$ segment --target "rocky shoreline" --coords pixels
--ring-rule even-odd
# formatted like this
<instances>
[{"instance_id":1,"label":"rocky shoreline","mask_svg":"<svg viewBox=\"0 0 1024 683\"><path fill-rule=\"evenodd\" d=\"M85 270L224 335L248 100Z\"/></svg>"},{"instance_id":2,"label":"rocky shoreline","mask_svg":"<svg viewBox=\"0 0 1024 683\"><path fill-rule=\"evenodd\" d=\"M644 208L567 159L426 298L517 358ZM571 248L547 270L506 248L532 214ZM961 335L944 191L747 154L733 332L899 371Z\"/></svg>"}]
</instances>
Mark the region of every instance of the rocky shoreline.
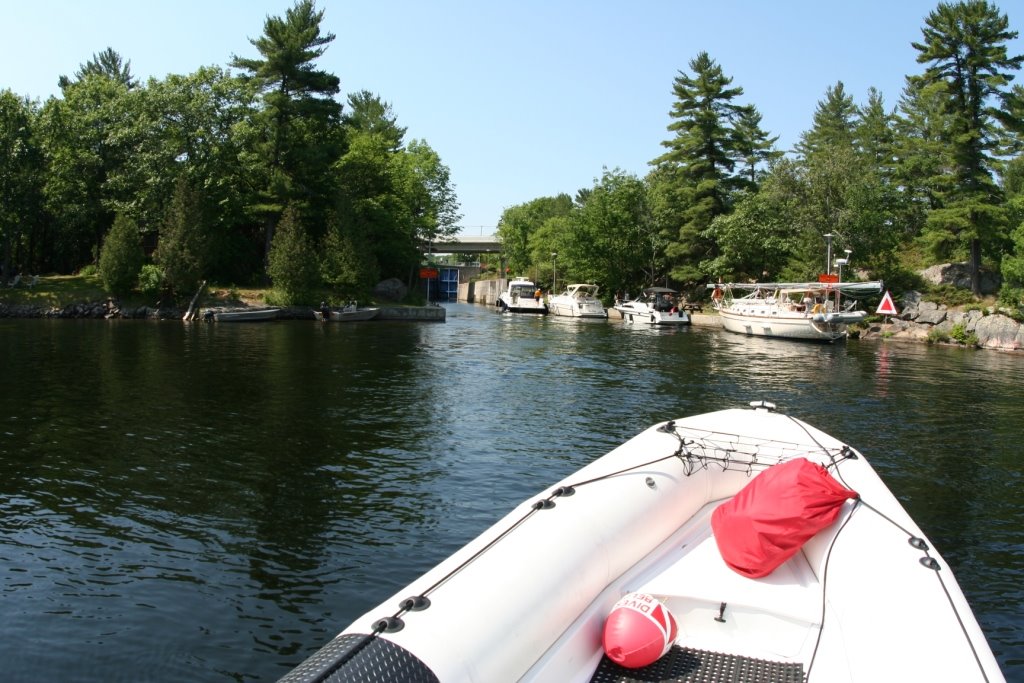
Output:
<instances>
[{"instance_id":1,"label":"rocky shoreline","mask_svg":"<svg viewBox=\"0 0 1024 683\"><path fill-rule=\"evenodd\" d=\"M930 343L944 343L1005 351L1024 351L1024 326L1009 316L990 309L984 310L973 308L966 310L951 309L944 305L923 301L919 293L911 292L902 297L903 312L886 322L871 323L857 335L862 339L886 339ZM44 306L0 304L0 318L183 320L185 309L175 307L122 307L113 300L72 304L61 308ZM311 307L286 307L281 309L278 319L315 320ZM252 310L244 306L214 306L201 309L213 311Z\"/></svg>"},{"instance_id":2,"label":"rocky shoreline","mask_svg":"<svg viewBox=\"0 0 1024 683\"><path fill-rule=\"evenodd\" d=\"M1024 351L1024 326L1012 318L992 308L982 309L978 308L952 309L944 305L921 300L921 293L910 292L902 297L903 311L886 323L873 323L860 334L860 338L879 338L930 343L941 343L1005 351Z\"/></svg>"},{"instance_id":3,"label":"rocky shoreline","mask_svg":"<svg viewBox=\"0 0 1024 683\"><path fill-rule=\"evenodd\" d=\"M62 308L32 305L11 305L0 302L0 319L11 318L90 319L176 320L182 322L187 309L178 307L125 307L112 300L106 301L72 304ZM410 306L404 305L380 306L375 320L426 322L443 322L446 317L444 308L434 304L424 306ZM311 306L278 307L277 320L316 320L316 316ZM201 321L209 314L214 313L256 310L267 306L232 305L202 306L193 320Z\"/></svg>"},{"instance_id":4,"label":"rocky shoreline","mask_svg":"<svg viewBox=\"0 0 1024 683\"><path fill-rule=\"evenodd\" d=\"M123 307L113 300L71 304L61 308L56 307L29 305L10 305L0 302L0 318L41 318L64 319L138 319L161 320L182 320L187 309L176 307L153 307L149 306ZM308 307L282 307L277 319L315 320L313 310ZM246 306L203 306L202 311L217 312L253 310Z\"/></svg>"}]
</instances>

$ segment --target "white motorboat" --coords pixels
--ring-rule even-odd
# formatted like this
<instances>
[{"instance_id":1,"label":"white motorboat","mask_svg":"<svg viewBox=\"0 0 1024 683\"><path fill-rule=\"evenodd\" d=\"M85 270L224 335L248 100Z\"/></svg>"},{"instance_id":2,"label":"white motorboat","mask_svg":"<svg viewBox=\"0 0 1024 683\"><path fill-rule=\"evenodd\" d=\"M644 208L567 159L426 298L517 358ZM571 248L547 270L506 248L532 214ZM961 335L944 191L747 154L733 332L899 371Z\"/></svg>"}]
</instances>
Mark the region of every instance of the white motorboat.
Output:
<instances>
[{"instance_id":1,"label":"white motorboat","mask_svg":"<svg viewBox=\"0 0 1024 683\"><path fill-rule=\"evenodd\" d=\"M724 410L657 424L523 503L454 554L356 620L329 643L287 675L282 681L521 681L565 683L593 681L791 681L803 683L876 683L880 681L1005 681L1004 676L948 564L862 456L849 445L760 401L751 409ZM644 637L646 646L625 652L620 643L621 616L642 595L660 619L641 623L626 637Z\"/></svg>"},{"instance_id":2,"label":"white motorboat","mask_svg":"<svg viewBox=\"0 0 1024 683\"><path fill-rule=\"evenodd\" d=\"M865 310L856 310L857 298L880 292L883 288L880 281L864 282L744 283L712 284L707 287L713 289L712 300L725 330L748 335L831 342L847 335L848 325L864 320L868 314Z\"/></svg>"},{"instance_id":3,"label":"white motorboat","mask_svg":"<svg viewBox=\"0 0 1024 683\"><path fill-rule=\"evenodd\" d=\"M501 312L535 313L546 314L548 309L544 301L539 288L531 281L524 277L517 277L508 283L507 289L498 296L496 305Z\"/></svg>"},{"instance_id":4,"label":"white motorboat","mask_svg":"<svg viewBox=\"0 0 1024 683\"><path fill-rule=\"evenodd\" d=\"M592 284L570 284L562 294L549 297L547 304L550 313L559 316L585 318L600 318L605 319L609 316L601 301L596 297L600 286Z\"/></svg>"},{"instance_id":5,"label":"white motorboat","mask_svg":"<svg viewBox=\"0 0 1024 683\"><path fill-rule=\"evenodd\" d=\"M639 298L632 300L617 302L614 307L621 315L624 321L628 323L642 323L654 325L674 325L690 323L690 315L676 304L677 291L664 287L650 287L643 290L642 294Z\"/></svg>"},{"instance_id":6,"label":"white motorboat","mask_svg":"<svg viewBox=\"0 0 1024 683\"><path fill-rule=\"evenodd\" d=\"M351 322L372 320L377 317L380 308L374 307L359 308L357 302L349 302L345 307L338 309L330 309L326 312L328 316L327 320L331 322ZM318 321L325 322L324 317L325 309L314 310L314 316Z\"/></svg>"},{"instance_id":7,"label":"white motorboat","mask_svg":"<svg viewBox=\"0 0 1024 683\"><path fill-rule=\"evenodd\" d=\"M252 322L267 321L276 319L280 312L281 308L267 308L263 309L236 310L220 311L207 311L205 315L206 319L218 322Z\"/></svg>"}]
</instances>

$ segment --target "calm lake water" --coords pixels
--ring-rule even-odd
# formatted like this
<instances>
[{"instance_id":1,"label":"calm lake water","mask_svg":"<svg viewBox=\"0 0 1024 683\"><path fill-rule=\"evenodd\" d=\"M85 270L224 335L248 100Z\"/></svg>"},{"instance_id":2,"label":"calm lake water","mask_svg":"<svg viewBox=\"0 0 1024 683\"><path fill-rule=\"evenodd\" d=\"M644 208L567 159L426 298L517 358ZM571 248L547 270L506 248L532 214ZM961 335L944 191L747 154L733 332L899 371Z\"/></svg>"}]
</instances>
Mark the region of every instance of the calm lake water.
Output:
<instances>
[{"instance_id":1,"label":"calm lake water","mask_svg":"<svg viewBox=\"0 0 1024 683\"><path fill-rule=\"evenodd\" d=\"M484 529L514 505L656 422L763 399L861 449L950 563L1010 681L1024 679L1024 457L1024 355L876 341L853 341L826 346L742 337L707 328L635 329L622 324L500 314L483 306L451 304L446 324L376 322L326 325L297 321L241 325L130 321L0 320L0 655L4 681L275 681L361 614ZM902 618L898 604L880 619Z\"/></svg>"}]
</instances>

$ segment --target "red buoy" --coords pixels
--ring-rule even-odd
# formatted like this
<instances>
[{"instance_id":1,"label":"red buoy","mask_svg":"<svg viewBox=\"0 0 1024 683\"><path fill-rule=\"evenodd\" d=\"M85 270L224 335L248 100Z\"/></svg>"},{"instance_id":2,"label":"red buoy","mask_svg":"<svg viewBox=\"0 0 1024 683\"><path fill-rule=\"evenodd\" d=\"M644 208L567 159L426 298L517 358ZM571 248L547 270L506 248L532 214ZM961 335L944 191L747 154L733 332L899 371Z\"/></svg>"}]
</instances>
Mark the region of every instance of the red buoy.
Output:
<instances>
[{"instance_id":1,"label":"red buoy","mask_svg":"<svg viewBox=\"0 0 1024 683\"><path fill-rule=\"evenodd\" d=\"M676 621L667 608L656 598L646 593L630 593L621 598L613 607L605 623L603 638L604 650L608 657L621 666L628 668L639 668L655 662L668 652L677 635Z\"/></svg>"}]
</instances>

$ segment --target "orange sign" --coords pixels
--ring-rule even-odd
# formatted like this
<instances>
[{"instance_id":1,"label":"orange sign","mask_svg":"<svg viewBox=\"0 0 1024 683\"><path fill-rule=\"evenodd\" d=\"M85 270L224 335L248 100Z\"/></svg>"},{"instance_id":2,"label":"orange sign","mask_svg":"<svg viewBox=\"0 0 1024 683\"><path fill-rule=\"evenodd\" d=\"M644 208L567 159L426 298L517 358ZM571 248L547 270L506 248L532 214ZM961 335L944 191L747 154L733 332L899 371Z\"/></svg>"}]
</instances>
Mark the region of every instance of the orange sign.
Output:
<instances>
[{"instance_id":1,"label":"orange sign","mask_svg":"<svg viewBox=\"0 0 1024 683\"><path fill-rule=\"evenodd\" d=\"M834 274L826 274L822 273L824 274L819 274L818 279L818 283L838 283L839 281L838 275Z\"/></svg>"},{"instance_id":2,"label":"orange sign","mask_svg":"<svg viewBox=\"0 0 1024 683\"><path fill-rule=\"evenodd\" d=\"M421 267L419 273L420 279L434 279L438 277L438 269L431 267Z\"/></svg>"}]
</instances>

